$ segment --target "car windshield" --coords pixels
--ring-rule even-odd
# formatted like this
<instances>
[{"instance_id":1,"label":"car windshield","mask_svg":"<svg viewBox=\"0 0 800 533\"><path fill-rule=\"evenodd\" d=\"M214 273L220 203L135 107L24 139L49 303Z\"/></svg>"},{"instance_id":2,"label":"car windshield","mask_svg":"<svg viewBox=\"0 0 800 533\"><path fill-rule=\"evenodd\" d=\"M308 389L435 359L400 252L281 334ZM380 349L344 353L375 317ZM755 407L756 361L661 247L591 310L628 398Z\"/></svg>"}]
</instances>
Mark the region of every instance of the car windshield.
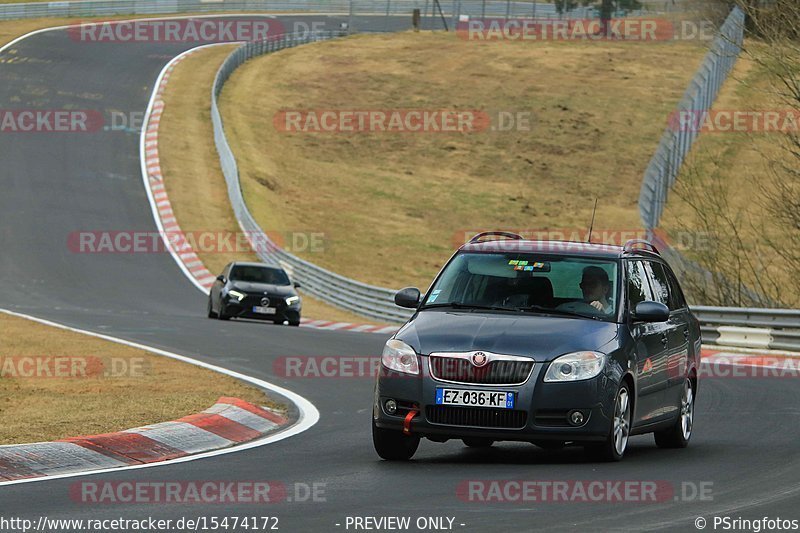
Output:
<instances>
[{"instance_id":1,"label":"car windshield","mask_svg":"<svg viewBox=\"0 0 800 533\"><path fill-rule=\"evenodd\" d=\"M616 315L618 300L618 270L616 261L576 257L554 256L519 253L461 253L451 261L430 291L422 308L448 307L479 310L525 312L578 316L603 320L613 320Z\"/></svg>"},{"instance_id":2,"label":"car windshield","mask_svg":"<svg viewBox=\"0 0 800 533\"><path fill-rule=\"evenodd\" d=\"M231 281L237 281L253 283L260 283L276 285L289 285L290 281L286 273L281 269L267 267L238 265L233 267L230 276Z\"/></svg>"}]
</instances>

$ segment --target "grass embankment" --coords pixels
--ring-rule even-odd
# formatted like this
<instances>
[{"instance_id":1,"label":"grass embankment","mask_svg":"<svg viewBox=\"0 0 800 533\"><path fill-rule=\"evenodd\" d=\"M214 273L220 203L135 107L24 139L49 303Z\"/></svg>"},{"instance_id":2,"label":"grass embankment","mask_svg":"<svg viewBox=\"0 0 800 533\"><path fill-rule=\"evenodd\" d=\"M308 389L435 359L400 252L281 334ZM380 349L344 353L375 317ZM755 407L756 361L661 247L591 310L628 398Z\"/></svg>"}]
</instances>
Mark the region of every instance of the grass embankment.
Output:
<instances>
[{"instance_id":1,"label":"grass embankment","mask_svg":"<svg viewBox=\"0 0 800 533\"><path fill-rule=\"evenodd\" d=\"M363 36L300 47L252 60L235 72L222 94L221 106L229 139L238 160L245 197L261 227L279 231L322 231L326 234L325 253L298 253L303 257L345 275L371 283L396 287L414 284L424 287L453 250L456 235L471 229L584 229L588 226L595 197L600 199L595 228L618 231L640 228L637 201L643 174L668 119L706 51L698 43L526 42L465 42L450 34L408 33L395 35ZM272 123L277 112L287 110L470 109L532 112L532 130L474 133L357 133L280 133Z\"/></svg>"},{"instance_id":2,"label":"grass embankment","mask_svg":"<svg viewBox=\"0 0 800 533\"><path fill-rule=\"evenodd\" d=\"M795 306L800 302L800 287L789 263L775 249L793 242L791 236L793 231L795 242L798 228L792 228L774 219L770 209L774 207L776 191L775 180L780 179L790 183L792 178L780 167L796 168L797 156L791 155L788 134L780 131L765 131L762 121L742 121L736 131L722 132L731 122L720 122L720 129L701 133L683 167L662 218L662 226L670 233L686 232L691 235L685 239L684 253L709 269L724 272L732 282L741 277L744 284L788 305ZM775 63L771 63L768 55L773 55L760 42L746 42L747 53L742 54L731 76L724 85L712 109L712 116L730 117L733 111L777 111L782 113L781 125L792 125L782 120L796 107L777 95L786 91L774 73ZM714 301L708 303L727 305L748 305L748 302ZM753 124L757 131L748 131Z\"/></svg>"},{"instance_id":3,"label":"grass embankment","mask_svg":"<svg viewBox=\"0 0 800 533\"><path fill-rule=\"evenodd\" d=\"M234 396L258 405L273 405L260 390L229 377L185 363L86 335L67 331L0 313L0 329L2 336L0 347L0 445L54 440L68 437L117 431L178 418L201 411L213 405L220 396Z\"/></svg>"}]
</instances>

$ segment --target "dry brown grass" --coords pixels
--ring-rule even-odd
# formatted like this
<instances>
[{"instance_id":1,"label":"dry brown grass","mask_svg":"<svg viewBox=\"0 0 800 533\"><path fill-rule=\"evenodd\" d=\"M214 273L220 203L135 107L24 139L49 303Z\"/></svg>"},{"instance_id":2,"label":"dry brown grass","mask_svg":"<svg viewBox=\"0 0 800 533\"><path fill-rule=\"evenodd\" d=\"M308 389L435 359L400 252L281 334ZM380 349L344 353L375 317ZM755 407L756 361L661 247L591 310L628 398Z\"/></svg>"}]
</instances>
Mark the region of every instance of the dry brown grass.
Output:
<instances>
[{"instance_id":1,"label":"dry brown grass","mask_svg":"<svg viewBox=\"0 0 800 533\"><path fill-rule=\"evenodd\" d=\"M165 184L175 215L184 231L241 232L232 210L214 142L210 114L210 89L218 67L235 45L208 48L189 56L174 69L164 95L165 107L159 129L159 149ZM345 322L363 322L364 319L327 305L305 295L303 301L303 316ZM225 265L234 260L258 260L254 253L207 252L198 254L207 267L214 273L220 273Z\"/></svg>"},{"instance_id":2,"label":"dry brown grass","mask_svg":"<svg viewBox=\"0 0 800 533\"><path fill-rule=\"evenodd\" d=\"M697 230L701 228L697 213L681 196L689 194L700 195L711 182L710 176L721 176L728 202L724 215L737 221L736 230L741 237L744 248L760 266L757 272L741 271L745 285L757 288L756 275L765 280L767 273L777 281L781 289L771 296L792 305L800 298L800 288L790 274L787 264L768 246L763 245L765 234L777 242L784 242L790 230L774 225L765 211L765 191L773 190L767 165L781 161L790 166L794 159L787 154L782 133L778 132L703 133L699 136L678 179L678 188L671 194L662 219L662 226L673 234L684 229ZM741 56L730 78L724 85L712 109L717 111L750 110L783 110L791 107L775 95L777 79L752 58L763 56L762 44L750 41L746 45L750 52ZM688 246L683 252L688 256L701 261L708 252L704 247ZM732 239L731 228L722 227L718 239ZM737 257L730 256L720 258L728 264L735 264ZM711 216L712 202L700 202L701 206L709 203L704 216ZM715 265L705 265L712 270Z\"/></svg>"},{"instance_id":3,"label":"dry brown grass","mask_svg":"<svg viewBox=\"0 0 800 533\"><path fill-rule=\"evenodd\" d=\"M0 379L0 444L8 444L55 440L68 437L117 431L148 424L176 419L208 408L221 396L234 396L259 405L271 404L262 391L232 378L189 364L93 337L59 329L0 313L2 375ZM8 358L33 357L84 357L88 363L86 372L77 371L76 377L34 377L20 378L14 369L27 369L18 365L8 366ZM116 364L116 369L137 369L118 372L119 378L91 372L97 357L103 361L107 369Z\"/></svg>"},{"instance_id":4,"label":"dry brown grass","mask_svg":"<svg viewBox=\"0 0 800 533\"><path fill-rule=\"evenodd\" d=\"M695 43L585 43L463 42L450 34L410 33L384 36L358 36L334 42L310 45L255 59L236 71L222 94L221 105L229 138L239 163L245 197L262 227L277 231L325 231L327 252L303 257L347 276L384 286L426 285L453 250L455 233L465 229L540 228L587 228L595 196L600 198L596 228L633 229L641 227L636 204L644 170L657 145L667 120L706 51ZM273 125L274 114L281 109L405 109L410 108L532 111L535 117L533 130L474 134L282 134Z\"/></svg>"}]
</instances>

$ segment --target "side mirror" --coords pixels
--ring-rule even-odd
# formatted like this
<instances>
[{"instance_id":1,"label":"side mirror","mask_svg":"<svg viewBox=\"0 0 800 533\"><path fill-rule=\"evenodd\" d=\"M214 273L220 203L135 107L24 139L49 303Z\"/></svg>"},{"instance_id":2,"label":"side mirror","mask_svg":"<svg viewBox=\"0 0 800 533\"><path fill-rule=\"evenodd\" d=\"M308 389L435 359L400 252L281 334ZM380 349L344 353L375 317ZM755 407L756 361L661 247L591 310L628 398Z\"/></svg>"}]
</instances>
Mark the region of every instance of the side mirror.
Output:
<instances>
[{"instance_id":1,"label":"side mirror","mask_svg":"<svg viewBox=\"0 0 800 533\"><path fill-rule=\"evenodd\" d=\"M293 287L297 289L303 288L300 282L295 281L294 283L293 281Z\"/></svg>"},{"instance_id":2,"label":"side mirror","mask_svg":"<svg viewBox=\"0 0 800 533\"><path fill-rule=\"evenodd\" d=\"M633 314L633 318L635 321L648 322L665 322L669 320L670 314L669 308L665 305L661 303L652 301L645 301L637 304Z\"/></svg>"},{"instance_id":3,"label":"side mirror","mask_svg":"<svg viewBox=\"0 0 800 533\"><path fill-rule=\"evenodd\" d=\"M421 298L421 294L419 289L413 287L409 287L400 290L395 294L394 299L395 304L400 307L412 309L416 309L419 305Z\"/></svg>"},{"instance_id":4,"label":"side mirror","mask_svg":"<svg viewBox=\"0 0 800 533\"><path fill-rule=\"evenodd\" d=\"M220 275L216 277L216 280L219 281L224 284L226 283L226 279L224 275Z\"/></svg>"}]
</instances>

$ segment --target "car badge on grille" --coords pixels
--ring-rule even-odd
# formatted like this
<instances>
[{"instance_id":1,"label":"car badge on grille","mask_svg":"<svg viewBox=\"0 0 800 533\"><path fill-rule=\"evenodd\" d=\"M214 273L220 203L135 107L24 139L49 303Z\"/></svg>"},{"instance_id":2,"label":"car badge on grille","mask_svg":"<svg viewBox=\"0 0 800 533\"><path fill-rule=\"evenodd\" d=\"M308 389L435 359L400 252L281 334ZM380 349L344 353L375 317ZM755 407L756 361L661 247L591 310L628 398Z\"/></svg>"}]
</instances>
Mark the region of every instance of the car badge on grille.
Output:
<instances>
[{"instance_id":1,"label":"car badge on grille","mask_svg":"<svg viewBox=\"0 0 800 533\"><path fill-rule=\"evenodd\" d=\"M486 365L488 361L488 358L485 353L481 352L477 352L472 355L471 360L472 364L476 367L482 367Z\"/></svg>"},{"instance_id":2,"label":"car badge on grille","mask_svg":"<svg viewBox=\"0 0 800 533\"><path fill-rule=\"evenodd\" d=\"M270 302L270 299L265 297L261 299L260 302L262 306L268 306Z\"/></svg>"}]
</instances>

